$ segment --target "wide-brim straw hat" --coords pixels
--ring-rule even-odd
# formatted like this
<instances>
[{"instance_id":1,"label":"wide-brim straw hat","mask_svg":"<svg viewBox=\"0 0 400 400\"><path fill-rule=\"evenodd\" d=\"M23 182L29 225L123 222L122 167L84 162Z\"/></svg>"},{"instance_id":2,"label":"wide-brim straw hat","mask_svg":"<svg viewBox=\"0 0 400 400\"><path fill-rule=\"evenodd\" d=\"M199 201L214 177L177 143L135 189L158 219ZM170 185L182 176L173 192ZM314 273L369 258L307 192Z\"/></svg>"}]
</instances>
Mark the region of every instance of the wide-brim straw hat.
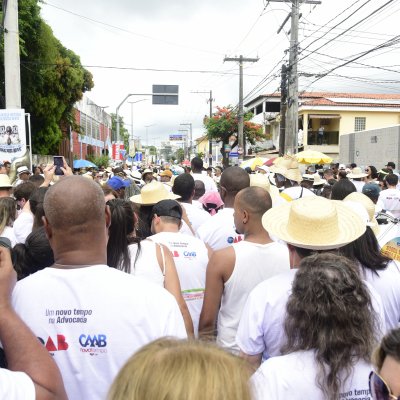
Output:
<instances>
[{"instance_id":1,"label":"wide-brim straw hat","mask_svg":"<svg viewBox=\"0 0 400 400\"><path fill-rule=\"evenodd\" d=\"M363 193L357 192L353 192L348 195L343 201L351 201L362 205L365 209L368 215L369 220L366 226L370 226L375 235L379 235L379 228L378 223L375 217L375 205L371 199Z\"/></svg>"},{"instance_id":2,"label":"wide-brim straw hat","mask_svg":"<svg viewBox=\"0 0 400 400\"><path fill-rule=\"evenodd\" d=\"M366 223L352 210L340 201L329 200L318 196L306 197L287 203L280 205L269 210L263 215L262 220L263 227L272 235L292 245L302 248L317 250L328 250L338 248L350 243L362 235L366 229Z\"/></svg>"},{"instance_id":3,"label":"wide-brim straw hat","mask_svg":"<svg viewBox=\"0 0 400 400\"><path fill-rule=\"evenodd\" d=\"M302 180L302 175L300 171L297 159L294 156L286 155L278 160L278 162L270 167L270 171L283 176L287 179L300 183Z\"/></svg>"},{"instance_id":4,"label":"wide-brim straw hat","mask_svg":"<svg viewBox=\"0 0 400 400\"><path fill-rule=\"evenodd\" d=\"M250 186L255 186L260 187L269 193L271 197L273 204L273 205L278 201L279 195L279 190L276 186L272 185L271 184L269 179L267 175L261 174L250 174Z\"/></svg>"},{"instance_id":5,"label":"wide-brim straw hat","mask_svg":"<svg viewBox=\"0 0 400 400\"><path fill-rule=\"evenodd\" d=\"M326 184L327 181L324 179L322 179L320 175L318 174L320 173L317 173L313 175L314 179L314 181L313 186L322 185Z\"/></svg>"},{"instance_id":6,"label":"wide-brim straw hat","mask_svg":"<svg viewBox=\"0 0 400 400\"><path fill-rule=\"evenodd\" d=\"M157 203L162 200L170 199L175 200L181 197L168 191L163 183L154 180L142 187L140 194L130 197L130 201L136 204L145 205L153 205Z\"/></svg>"},{"instance_id":7,"label":"wide-brim straw hat","mask_svg":"<svg viewBox=\"0 0 400 400\"><path fill-rule=\"evenodd\" d=\"M11 188L12 186L10 179L7 174L0 174L0 188Z\"/></svg>"},{"instance_id":8,"label":"wide-brim straw hat","mask_svg":"<svg viewBox=\"0 0 400 400\"><path fill-rule=\"evenodd\" d=\"M362 178L368 176L368 174L362 171L363 170L359 167L356 167L352 169L352 170L348 175L347 173L347 177L351 179L356 178Z\"/></svg>"}]
</instances>

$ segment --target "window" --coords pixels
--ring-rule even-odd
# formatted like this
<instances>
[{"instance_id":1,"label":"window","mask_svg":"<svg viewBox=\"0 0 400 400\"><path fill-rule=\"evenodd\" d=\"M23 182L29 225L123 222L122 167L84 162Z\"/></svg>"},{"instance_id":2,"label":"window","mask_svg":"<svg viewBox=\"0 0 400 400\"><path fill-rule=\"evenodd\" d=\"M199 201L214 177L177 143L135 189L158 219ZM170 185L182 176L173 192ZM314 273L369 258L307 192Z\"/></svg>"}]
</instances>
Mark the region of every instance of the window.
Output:
<instances>
[{"instance_id":1,"label":"window","mask_svg":"<svg viewBox=\"0 0 400 400\"><path fill-rule=\"evenodd\" d=\"M355 123L354 130L355 132L362 131L366 129L366 117L355 117Z\"/></svg>"}]
</instances>

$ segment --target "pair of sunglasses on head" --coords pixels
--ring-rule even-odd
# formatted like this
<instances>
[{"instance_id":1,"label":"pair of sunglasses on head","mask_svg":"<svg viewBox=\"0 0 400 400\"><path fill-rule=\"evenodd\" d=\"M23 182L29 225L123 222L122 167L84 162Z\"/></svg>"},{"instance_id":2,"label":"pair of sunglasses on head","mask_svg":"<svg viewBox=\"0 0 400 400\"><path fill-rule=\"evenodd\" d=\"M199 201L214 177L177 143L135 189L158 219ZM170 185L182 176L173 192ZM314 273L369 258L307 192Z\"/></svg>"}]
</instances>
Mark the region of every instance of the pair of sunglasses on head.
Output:
<instances>
[{"instance_id":1,"label":"pair of sunglasses on head","mask_svg":"<svg viewBox=\"0 0 400 400\"><path fill-rule=\"evenodd\" d=\"M400 396L398 397L393 395L390 388L380 375L373 371L369 374L369 386L371 395L374 400L400 400Z\"/></svg>"}]
</instances>

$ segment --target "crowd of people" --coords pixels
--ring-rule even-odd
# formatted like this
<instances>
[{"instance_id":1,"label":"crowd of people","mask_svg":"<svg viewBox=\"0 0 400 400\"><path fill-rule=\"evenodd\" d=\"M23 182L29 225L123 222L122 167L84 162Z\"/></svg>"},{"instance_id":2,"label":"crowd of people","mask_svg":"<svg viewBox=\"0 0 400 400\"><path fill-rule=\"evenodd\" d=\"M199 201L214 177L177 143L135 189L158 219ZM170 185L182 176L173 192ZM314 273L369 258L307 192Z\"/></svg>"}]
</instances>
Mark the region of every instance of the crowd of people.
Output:
<instances>
[{"instance_id":1,"label":"crowd of people","mask_svg":"<svg viewBox=\"0 0 400 400\"><path fill-rule=\"evenodd\" d=\"M73 171L64 160L63 176L56 176L52 163L32 172L25 166L18 167L18 179L14 184L0 165L0 399L16 399L201 400L267 400L272 399L387 400L400 398L400 265L381 249L378 215L384 213L395 220L400 216L400 195L396 202L398 178L393 161L381 169L333 164L325 169L313 165L304 174L294 156L283 156L270 167L260 166L254 171L235 166L204 169L201 158L193 158L190 168L143 166L135 170L121 167Z\"/></svg>"}]
</instances>

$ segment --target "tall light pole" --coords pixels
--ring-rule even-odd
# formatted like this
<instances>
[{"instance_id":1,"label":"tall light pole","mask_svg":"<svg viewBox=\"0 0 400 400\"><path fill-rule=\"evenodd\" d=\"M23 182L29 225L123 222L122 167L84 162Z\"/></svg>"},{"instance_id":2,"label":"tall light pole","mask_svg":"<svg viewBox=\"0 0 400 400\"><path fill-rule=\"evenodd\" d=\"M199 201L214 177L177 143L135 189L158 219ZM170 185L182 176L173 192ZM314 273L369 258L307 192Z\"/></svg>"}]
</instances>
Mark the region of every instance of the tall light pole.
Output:
<instances>
[{"instance_id":1,"label":"tall light pole","mask_svg":"<svg viewBox=\"0 0 400 400\"><path fill-rule=\"evenodd\" d=\"M190 157L192 146L192 123L182 123L179 125L184 126L189 126L189 139L186 135L186 142L188 142L187 151L187 158L190 159Z\"/></svg>"},{"instance_id":2,"label":"tall light pole","mask_svg":"<svg viewBox=\"0 0 400 400\"><path fill-rule=\"evenodd\" d=\"M147 99L142 99L135 101L131 102L127 102L131 105L131 139L129 143L129 152L131 153L130 156L135 156L131 154L134 152L131 152L131 146L132 142L134 144L133 126L133 104L144 101L149 100Z\"/></svg>"},{"instance_id":3,"label":"tall light pole","mask_svg":"<svg viewBox=\"0 0 400 400\"><path fill-rule=\"evenodd\" d=\"M151 125L147 125L145 126L146 130L146 146L147 148L149 144L148 137L148 128L153 126L157 124L149 124Z\"/></svg>"}]
</instances>

